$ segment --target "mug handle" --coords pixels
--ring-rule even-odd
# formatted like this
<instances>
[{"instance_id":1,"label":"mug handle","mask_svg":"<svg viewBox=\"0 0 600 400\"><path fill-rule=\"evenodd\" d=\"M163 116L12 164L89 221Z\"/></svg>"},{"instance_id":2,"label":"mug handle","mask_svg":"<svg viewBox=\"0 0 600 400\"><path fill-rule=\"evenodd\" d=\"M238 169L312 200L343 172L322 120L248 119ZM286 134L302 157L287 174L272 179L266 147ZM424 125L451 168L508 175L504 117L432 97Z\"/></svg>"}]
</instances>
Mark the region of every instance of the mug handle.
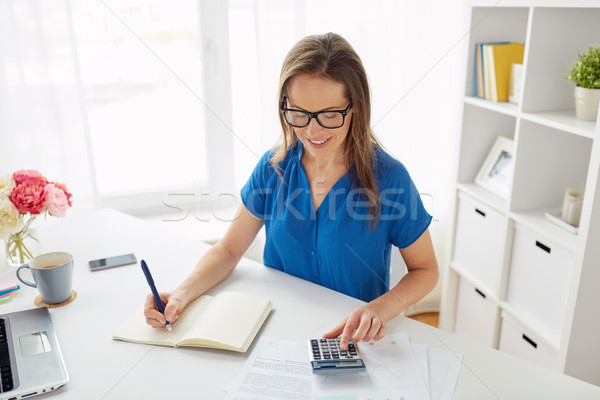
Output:
<instances>
[{"instance_id":1,"label":"mug handle","mask_svg":"<svg viewBox=\"0 0 600 400\"><path fill-rule=\"evenodd\" d=\"M29 264L24 264L18 268L16 272L16 275L19 281L20 281L24 284L31 287L37 288L36 284L26 280L20 277L20 271L24 268L28 269L30 268Z\"/></svg>"}]
</instances>

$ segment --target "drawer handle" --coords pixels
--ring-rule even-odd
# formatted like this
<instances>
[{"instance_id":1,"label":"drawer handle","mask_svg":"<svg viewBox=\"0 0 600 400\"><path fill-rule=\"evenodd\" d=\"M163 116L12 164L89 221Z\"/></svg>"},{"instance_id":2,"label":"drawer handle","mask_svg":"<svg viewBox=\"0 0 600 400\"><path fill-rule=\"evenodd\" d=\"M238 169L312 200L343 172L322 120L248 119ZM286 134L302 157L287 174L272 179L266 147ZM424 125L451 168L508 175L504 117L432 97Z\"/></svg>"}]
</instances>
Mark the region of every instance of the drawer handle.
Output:
<instances>
[{"instance_id":1,"label":"drawer handle","mask_svg":"<svg viewBox=\"0 0 600 400\"><path fill-rule=\"evenodd\" d=\"M478 289L476 287L475 290L479 295L485 299L486 297L486 295Z\"/></svg>"},{"instance_id":2,"label":"drawer handle","mask_svg":"<svg viewBox=\"0 0 600 400\"><path fill-rule=\"evenodd\" d=\"M537 349L537 343L536 343L524 334L522 334L522 338L526 341L533 347Z\"/></svg>"},{"instance_id":3,"label":"drawer handle","mask_svg":"<svg viewBox=\"0 0 600 400\"><path fill-rule=\"evenodd\" d=\"M548 253L550 254L551 252L551 248L538 241L536 241L536 246Z\"/></svg>"},{"instance_id":4,"label":"drawer handle","mask_svg":"<svg viewBox=\"0 0 600 400\"><path fill-rule=\"evenodd\" d=\"M475 212L481 215L481 216L486 217L486 213L482 211L477 208L475 208Z\"/></svg>"}]
</instances>

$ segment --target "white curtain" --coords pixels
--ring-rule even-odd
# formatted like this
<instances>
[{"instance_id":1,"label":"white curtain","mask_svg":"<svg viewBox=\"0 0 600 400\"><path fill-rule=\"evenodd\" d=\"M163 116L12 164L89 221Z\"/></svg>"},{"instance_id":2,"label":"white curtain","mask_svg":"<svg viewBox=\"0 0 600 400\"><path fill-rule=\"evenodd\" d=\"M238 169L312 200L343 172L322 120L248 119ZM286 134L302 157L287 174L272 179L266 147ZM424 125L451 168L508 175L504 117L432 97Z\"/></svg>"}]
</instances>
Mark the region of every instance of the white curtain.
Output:
<instances>
[{"instance_id":1,"label":"white curtain","mask_svg":"<svg viewBox=\"0 0 600 400\"><path fill-rule=\"evenodd\" d=\"M84 212L95 207L95 188L93 171L91 167L86 139L85 109L82 103L82 96L77 83L76 58L73 46L72 26L67 3L63 0L5 0L0 3L0 173L11 173L19 169L37 169L50 180L62 182L75 194L73 212Z\"/></svg>"}]
</instances>

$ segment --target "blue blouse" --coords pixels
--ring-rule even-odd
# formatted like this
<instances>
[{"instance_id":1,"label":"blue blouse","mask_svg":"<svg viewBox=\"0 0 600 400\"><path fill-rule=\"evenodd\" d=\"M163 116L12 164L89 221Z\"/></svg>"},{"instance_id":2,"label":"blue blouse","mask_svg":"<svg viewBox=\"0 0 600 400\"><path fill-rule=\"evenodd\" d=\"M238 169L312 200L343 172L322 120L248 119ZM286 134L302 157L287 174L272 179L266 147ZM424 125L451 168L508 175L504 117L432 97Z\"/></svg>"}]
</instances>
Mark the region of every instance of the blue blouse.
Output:
<instances>
[{"instance_id":1,"label":"blue blouse","mask_svg":"<svg viewBox=\"0 0 600 400\"><path fill-rule=\"evenodd\" d=\"M267 151L261 158L241 192L242 202L253 215L264 220L266 232L266 242L263 256L265 265L368 302L387 292L389 288L391 246L405 248L417 240L427 230L432 218L426 211L416 188L404 166L382 150L376 150L373 164L381 205L380 217L374 229L369 226L369 203L361 194L361 189L353 186L349 171L335 183L315 213L309 182L301 162L302 145L299 140L296 146L290 148L284 160L280 162L283 180L279 177L269 161L273 151Z\"/></svg>"}]
</instances>

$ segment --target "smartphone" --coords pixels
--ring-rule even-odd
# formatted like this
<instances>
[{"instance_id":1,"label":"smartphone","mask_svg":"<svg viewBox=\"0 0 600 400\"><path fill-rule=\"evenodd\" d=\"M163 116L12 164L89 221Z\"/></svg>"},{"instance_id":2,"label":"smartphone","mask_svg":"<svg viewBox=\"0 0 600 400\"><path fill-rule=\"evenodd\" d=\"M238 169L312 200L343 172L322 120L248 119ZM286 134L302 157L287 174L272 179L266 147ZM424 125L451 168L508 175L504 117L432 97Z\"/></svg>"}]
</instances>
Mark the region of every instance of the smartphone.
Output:
<instances>
[{"instance_id":1,"label":"smartphone","mask_svg":"<svg viewBox=\"0 0 600 400\"><path fill-rule=\"evenodd\" d=\"M93 271L101 270L115 267L137 263L137 259L133 253L99 259L94 260L90 260L88 264L90 270Z\"/></svg>"}]
</instances>

